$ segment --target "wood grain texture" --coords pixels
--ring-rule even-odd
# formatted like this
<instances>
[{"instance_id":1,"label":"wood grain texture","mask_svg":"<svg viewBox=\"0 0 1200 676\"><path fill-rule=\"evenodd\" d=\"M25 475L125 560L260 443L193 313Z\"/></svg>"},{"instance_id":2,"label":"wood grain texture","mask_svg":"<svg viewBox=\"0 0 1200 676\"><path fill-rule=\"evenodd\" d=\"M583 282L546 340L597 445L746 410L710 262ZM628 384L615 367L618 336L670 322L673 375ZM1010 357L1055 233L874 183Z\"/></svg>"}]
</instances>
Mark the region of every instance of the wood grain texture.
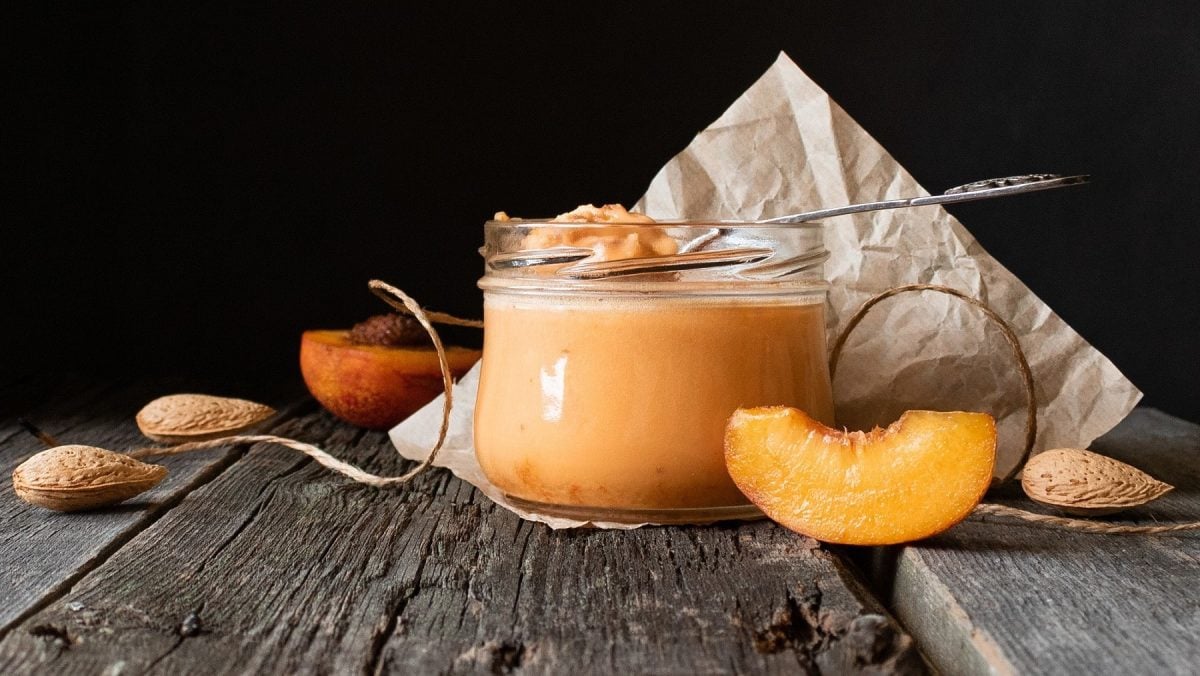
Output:
<instances>
[{"instance_id":1,"label":"wood grain texture","mask_svg":"<svg viewBox=\"0 0 1200 676\"><path fill-rule=\"evenodd\" d=\"M146 401L163 393L170 384L117 384L89 387L78 380L62 378L49 381L16 383L3 389L4 415L0 417L0 580L0 635L4 636L19 619L58 595L178 501L188 491L210 479L242 453L239 449L223 449L155 461L168 467L170 474L156 488L105 511L70 514L55 513L20 501L12 490L11 469L45 447L17 426L16 416L26 417L63 443L79 442L118 451L151 444L136 429L132 416Z\"/></svg>"},{"instance_id":2,"label":"wood grain texture","mask_svg":"<svg viewBox=\"0 0 1200 676\"><path fill-rule=\"evenodd\" d=\"M81 673L559 673L584 672L727 673L747 672L918 673L924 669L909 637L899 631L832 553L768 522L700 528L649 528L630 532L556 531L518 519L444 471L429 472L407 487L383 490L356 485L283 448L257 446L129 541L63 595L13 628L0 644L0 672ZM283 424L276 433L312 441L372 472L396 473L406 467L381 433L361 433L317 412Z\"/></svg>"},{"instance_id":3,"label":"wood grain texture","mask_svg":"<svg viewBox=\"0 0 1200 676\"><path fill-rule=\"evenodd\" d=\"M934 539L878 559L877 575L895 574L890 599L897 616L918 639L934 665L946 673L1133 674L1196 674L1200 661L1200 533L1161 536L1076 534L1018 524L971 520ZM1200 427L1150 409L1141 409L1092 446L1094 451L1123 460L1177 486L1174 492L1145 507L1107 518L1116 521L1192 521L1200 519ZM1033 511L1055 513L1011 493L995 501Z\"/></svg>"}]
</instances>

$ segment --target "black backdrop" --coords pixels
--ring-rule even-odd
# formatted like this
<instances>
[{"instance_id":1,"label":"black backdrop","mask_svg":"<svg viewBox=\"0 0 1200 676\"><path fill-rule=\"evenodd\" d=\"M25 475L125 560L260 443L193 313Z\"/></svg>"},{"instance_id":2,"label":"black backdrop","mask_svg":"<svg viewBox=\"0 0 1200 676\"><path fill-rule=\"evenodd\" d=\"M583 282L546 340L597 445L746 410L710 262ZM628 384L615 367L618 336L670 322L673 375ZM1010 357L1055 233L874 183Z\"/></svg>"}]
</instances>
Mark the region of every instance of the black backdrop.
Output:
<instances>
[{"instance_id":1,"label":"black backdrop","mask_svg":"<svg viewBox=\"0 0 1200 676\"><path fill-rule=\"evenodd\" d=\"M477 247L483 220L495 210L547 216L582 202L635 201L658 168L717 116L785 50L932 191L981 177L1040 171L1092 173L1090 188L952 208L987 248L1146 391L1148 403L1199 421L1197 209L1200 205L1200 16L1196 3L873 3L845 9L840 3L716 4L683 3L634 9L560 7L412 9L405 3L331 3L315 8L293 3L256 9L215 2L171 9L149 2L104 8L50 9L37 2L5 23L22 38L9 62L3 137L7 190L0 244L5 303L0 370L294 377L298 335L303 328L345 326L383 307L364 288L373 275L392 280L432 307L470 316L479 315Z\"/></svg>"}]
</instances>

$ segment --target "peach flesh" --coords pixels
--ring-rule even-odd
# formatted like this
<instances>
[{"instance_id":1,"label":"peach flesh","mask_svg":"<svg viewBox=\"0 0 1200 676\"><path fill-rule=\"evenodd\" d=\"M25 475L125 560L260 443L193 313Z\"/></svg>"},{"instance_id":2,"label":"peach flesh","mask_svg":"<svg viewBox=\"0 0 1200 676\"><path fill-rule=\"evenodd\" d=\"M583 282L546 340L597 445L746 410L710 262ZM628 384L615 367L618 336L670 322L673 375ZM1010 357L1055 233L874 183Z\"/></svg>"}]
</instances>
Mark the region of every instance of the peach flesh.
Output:
<instances>
[{"instance_id":1,"label":"peach flesh","mask_svg":"<svg viewBox=\"0 0 1200 676\"><path fill-rule=\"evenodd\" d=\"M993 417L983 413L909 411L887 428L866 432L847 432L829 428L796 409L782 407L740 409L730 418L726 432L726 464L733 481L766 515L786 527L824 542L858 545L890 545L917 540L934 535L958 523L974 509L990 484L995 457L996 432Z\"/></svg>"}]
</instances>

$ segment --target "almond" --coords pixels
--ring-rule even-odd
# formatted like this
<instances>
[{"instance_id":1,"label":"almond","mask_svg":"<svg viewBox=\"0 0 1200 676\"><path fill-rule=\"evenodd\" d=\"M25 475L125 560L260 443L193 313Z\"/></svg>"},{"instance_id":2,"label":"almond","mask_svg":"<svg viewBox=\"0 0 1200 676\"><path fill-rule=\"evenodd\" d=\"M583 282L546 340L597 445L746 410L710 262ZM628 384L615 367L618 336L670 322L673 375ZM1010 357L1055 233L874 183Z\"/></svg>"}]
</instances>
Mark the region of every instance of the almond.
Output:
<instances>
[{"instance_id":1,"label":"almond","mask_svg":"<svg viewBox=\"0 0 1200 676\"><path fill-rule=\"evenodd\" d=\"M1131 465L1085 450L1064 448L1045 451L1030 459L1023 471L1022 486L1028 497L1039 503L1056 507L1070 514L1089 516L1099 516L1146 504L1172 490L1173 486L1157 480Z\"/></svg>"},{"instance_id":2,"label":"almond","mask_svg":"<svg viewBox=\"0 0 1200 676\"><path fill-rule=\"evenodd\" d=\"M158 398L148 404L137 413L136 420L139 428L147 438L166 443L173 443L205 440L237 433L264 421L275 414L275 410L268 406L247 400L198 394L177 394Z\"/></svg>"},{"instance_id":3,"label":"almond","mask_svg":"<svg viewBox=\"0 0 1200 676\"><path fill-rule=\"evenodd\" d=\"M37 453L16 468L12 476L14 490L19 497L29 503L49 509L66 512L86 510L117 503L135 496L157 485L168 474L164 466L144 463L128 456L85 445L64 445Z\"/></svg>"}]
</instances>

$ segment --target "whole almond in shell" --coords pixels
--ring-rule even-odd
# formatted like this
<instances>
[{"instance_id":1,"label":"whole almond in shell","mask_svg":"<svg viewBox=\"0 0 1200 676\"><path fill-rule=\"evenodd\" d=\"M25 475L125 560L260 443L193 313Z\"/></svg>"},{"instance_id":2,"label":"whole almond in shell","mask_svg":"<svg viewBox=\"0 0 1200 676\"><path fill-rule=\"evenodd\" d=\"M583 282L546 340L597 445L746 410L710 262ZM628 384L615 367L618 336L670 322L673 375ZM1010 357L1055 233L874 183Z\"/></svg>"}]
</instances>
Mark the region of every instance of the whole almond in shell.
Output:
<instances>
[{"instance_id":1,"label":"whole almond in shell","mask_svg":"<svg viewBox=\"0 0 1200 676\"><path fill-rule=\"evenodd\" d=\"M29 503L49 509L64 512L87 510L117 503L133 497L157 485L168 474L164 466L143 463L129 456L86 445L65 445L43 451L31 457L16 468L12 476L14 490L19 497Z\"/></svg>"},{"instance_id":2,"label":"whole almond in shell","mask_svg":"<svg viewBox=\"0 0 1200 676\"><path fill-rule=\"evenodd\" d=\"M275 410L268 406L247 400L198 394L176 394L158 398L143 407L136 417L137 425L144 435L151 439L166 443L175 443L204 440L234 434L264 421L275 414Z\"/></svg>"},{"instance_id":3,"label":"whole almond in shell","mask_svg":"<svg viewBox=\"0 0 1200 676\"><path fill-rule=\"evenodd\" d=\"M1070 514L1089 516L1099 516L1146 504L1172 490L1173 486L1157 480L1131 465L1085 450L1063 448L1045 451L1031 458L1024 469L1022 477L1022 487L1027 496L1039 503L1056 507Z\"/></svg>"}]
</instances>

